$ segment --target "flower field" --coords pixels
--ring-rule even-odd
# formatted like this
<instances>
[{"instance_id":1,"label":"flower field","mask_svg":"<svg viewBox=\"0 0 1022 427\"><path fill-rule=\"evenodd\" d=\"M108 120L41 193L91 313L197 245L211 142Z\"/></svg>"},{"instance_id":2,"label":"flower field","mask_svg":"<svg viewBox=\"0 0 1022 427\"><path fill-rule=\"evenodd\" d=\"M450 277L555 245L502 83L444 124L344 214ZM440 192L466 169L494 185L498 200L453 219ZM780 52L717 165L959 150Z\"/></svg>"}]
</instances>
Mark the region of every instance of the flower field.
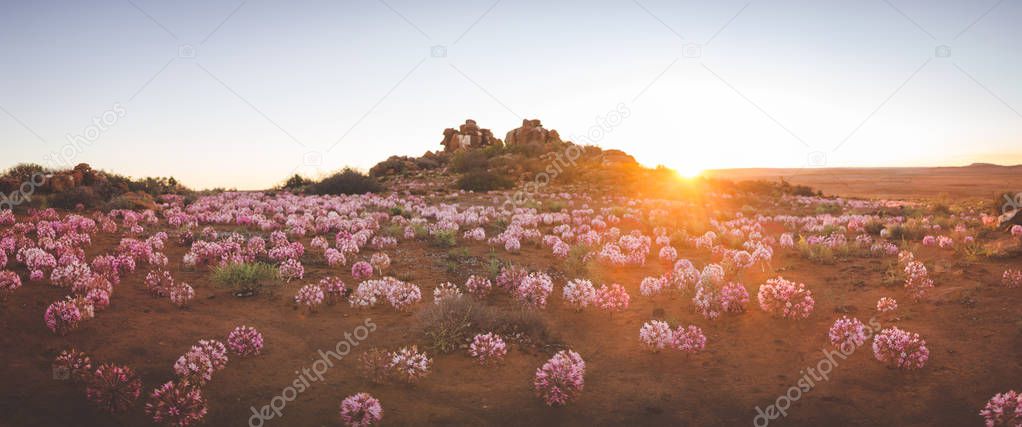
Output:
<instances>
[{"instance_id":1,"label":"flower field","mask_svg":"<svg viewBox=\"0 0 1022 427\"><path fill-rule=\"evenodd\" d=\"M712 425L1017 425L1022 417L1016 391L1022 390L1021 229L997 228L983 208L964 203L949 208L921 202L708 192L698 200L625 198L567 191L540 195L525 205L508 207L498 193L441 192L322 196L281 193L211 193L192 200L166 195L153 210L0 212L0 425L412 425L421 424Z\"/></svg>"}]
</instances>

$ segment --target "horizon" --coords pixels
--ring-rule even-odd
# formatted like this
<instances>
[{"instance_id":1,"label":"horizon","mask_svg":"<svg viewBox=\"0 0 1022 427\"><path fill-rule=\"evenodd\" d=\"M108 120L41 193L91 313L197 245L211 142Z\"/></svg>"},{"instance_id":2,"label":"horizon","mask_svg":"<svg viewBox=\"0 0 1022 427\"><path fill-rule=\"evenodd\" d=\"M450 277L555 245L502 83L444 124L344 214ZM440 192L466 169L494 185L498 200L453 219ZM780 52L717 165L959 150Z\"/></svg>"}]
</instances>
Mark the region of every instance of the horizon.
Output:
<instances>
[{"instance_id":1,"label":"horizon","mask_svg":"<svg viewBox=\"0 0 1022 427\"><path fill-rule=\"evenodd\" d=\"M502 139L525 118L537 118L568 141L624 151L648 167L663 165L690 176L703 170L965 166L974 163L1021 164L1022 86L1013 78L1022 68L1022 55L1015 47L1022 34L1011 18L1022 13L1022 5L1008 2L879 1L862 5L807 2L770 4L748 1L672 4L660 0L538 3L379 1L372 2L263 4L249 1L171 4L149 1L9 5L0 19L4 53L0 70L0 169L24 162L64 168L79 163L133 177L172 176L191 188L267 189L296 173L313 178L349 166L363 171L392 155L416 156L441 149L442 130L473 119Z\"/></svg>"}]
</instances>

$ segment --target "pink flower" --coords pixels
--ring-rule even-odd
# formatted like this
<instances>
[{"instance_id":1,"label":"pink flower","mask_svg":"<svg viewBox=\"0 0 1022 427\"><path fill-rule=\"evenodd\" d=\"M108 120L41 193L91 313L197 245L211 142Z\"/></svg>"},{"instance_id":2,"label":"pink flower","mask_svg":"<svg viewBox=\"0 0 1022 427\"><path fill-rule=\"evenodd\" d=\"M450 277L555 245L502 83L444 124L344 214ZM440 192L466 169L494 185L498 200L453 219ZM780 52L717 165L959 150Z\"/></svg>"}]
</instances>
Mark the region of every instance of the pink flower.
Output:
<instances>
[{"instance_id":1,"label":"pink flower","mask_svg":"<svg viewBox=\"0 0 1022 427\"><path fill-rule=\"evenodd\" d=\"M581 279L575 279L568 282L564 287L562 291L563 298L572 306L578 310L582 310L595 302L597 290L589 280Z\"/></svg>"},{"instance_id":2,"label":"pink flower","mask_svg":"<svg viewBox=\"0 0 1022 427\"><path fill-rule=\"evenodd\" d=\"M344 255L339 251L333 248L329 248L324 251L324 256L329 266L334 267L346 264L346 259Z\"/></svg>"},{"instance_id":3,"label":"pink flower","mask_svg":"<svg viewBox=\"0 0 1022 427\"><path fill-rule=\"evenodd\" d=\"M492 288L492 284L490 280L482 276L472 275L466 280L465 287L469 293L477 297L482 298L489 294Z\"/></svg>"},{"instance_id":4,"label":"pink flower","mask_svg":"<svg viewBox=\"0 0 1022 427\"><path fill-rule=\"evenodd\" d=\"M922 368L928 360L929 354L925 341L917 334L906 332L896 327L881 330L874 338L873 349L875 358L891 367L910 370Z\"/></svg>"},{"instance_id":5,"label":"pink flower","mask_svg":"<svg viewBox=\"0 0 1022 427\"><path fill-rule=\"evenodd\" d=\"M322 288L317 284L311 284L301 287L295 297L295 302L306 307L311 311L314 311L316 307L323 303L325 296Z\"/></svg>"},{"instance_id":6,"label":"pink flower","mask_svg":"<svg viewBox=\"0 0 1022 427\"><path fill-rule=\"evenodd\" d=\"M720 298L721 307L723 311L735 313L740 313L746 311L746 306L749 300L749 296L745 286L740 283L732 282L726 285L721 289Z\"/></svg>"},{"instance_id":7,"label":"pink flower","mask_svg":"<svg viewBox=\"0 0 1022 427\"><path fill-rule=\"evenodd\" d=\"M324 277L318 284L321 289L322 289L328 301L332 304L335 302L340 300L347 295L349 290L346 284L338 277Z\"/></svg>"},{"instance_id":8,"label":"pink flower","mask_svg":"<svg viewBox=\"0 0 1022 427\"><path fill-rule=\"evenodd\" d=\"M1002 285L1007 288L1016 288L1022 285L1022 270L1014 269L1007 269L1003 274L1002 281Z\"/></svg>"},{"instance_id":9,"label":"pink flower","mask_svg":"<svg viewBox=\"0 0 1022 427\"><path fill-rule=\"evenodd\" d=\"M279 267L279 273L281 278L285 279L286 283L294 279L302 279L305 273L304 266L296 259L286 259Z\"/></svg>"},{"instance_id":10,"label":"pink flower","mask_svg":"<svg viewBox=\"0 0 1022 427\"><path fill-rule=\"evenodd\" d=\"M541 368L537 369L534 380L534 386L537 396L543 399L548 406L562 406L577 398L581 393L584 387L585 362L578 353L570 350L562 350L549 359Z\"/></svg>"},{"instance_id":11,"label":"pink flower","mask_svg":"<svg viewBox=\"0 0 1022 427\"><path fill-rule=\"evenodd\" d=\"M696 353L701 351L705 348L706 338L701 329L693 325L686 327L678 326L673 333L673 345L675 349L688 353Z\"/></svg>"},{"instance_id":12,"label":"pink flower","mask_svg":"<svg viewBox=\"0 0 1022 427\"><path fill-rule=\"evenodd\" d=\"M391 264L391 260L387 254L382 252L374 253L371 257L370 263L374 269L382 274L388 269Z\"/></svg>"},{"instance_id":13,"label":"pink flower","mask_svg":"<svg viewBox=\"0 0 1022 427\"><path fill-rule=\"evenodd\" d=\"M110 295L108 291L104 289L92 289L87 291L85 298L88 301L92 304L95 310L101 311L109 307L110 303Z\"/></svg>"},{"instance_id":14,"label":"pink flower","mask_svg":"<svg viewBox=\"0 0 1022 427\"><path fill-rule=\"evenodd\" d=\"M170 299L172 303L179 307L185 307L195 296L195 291L188 283L181 283L172 287L169 294Z\"/></svg>"},{"instance_id":15,"label":"pink flower","mask_svg":"<svg viewBox=\"0 0 1022 427\"><path fill-rule=\"evenodd\" d=\"M355 427L365 427L377 424L382 420L383 414L383 409L379 401L367 393L359 393L348 397L343 400L340 406L340 416L342 421L346 426Z\"/></svg>"},{"instance_id":16,"label":"pink flower","mask_svg":"<svg viewBox=\"0 0 1022 427\"><path fill-rule=\"evenodd\" d=\"M174 281L169 272L165 270L157 268L148 273L145 279L145 284L148 291L154 296L161 297L165 297L169 296L170 289L172 289L174 285Z\"/></svg>"},{"instance_id":17,"label":"pink flower","mask_svg":"<svg viewBox=\"0 0 1022 427\"><path fill-rule=\"evenodd\" d=\"M979 414L984 418L986 427L1017 427L1022 425L1022 394L1012 390L1005 393L998 393L989 400Z\"/></svg>"},{"instance_id":18,"label":"pink flower","mask_svg":"<svg viewBox=\"0 0 1022 427\"><path fill-rule=\"evenodd\" d=\"M351 271L351 275L357 280L363 280L367 279L373 275L373 266L369 263L364 261L360 261L355 263L352 267Z\"/></svg>"},{"instance_id":19,"label":"pink flower","mask_svg":"<svg viewBox=\"0 0 1022 427\"><path fill-rule=\"evenodd\" d=\"M111 413L118 413L127 411L139 397L141 393L142 382L131 368L109 364L105 364L98 367L87 383L86 393L87 399L101 409Z\"/></svg>"},{"instance_id":20,"label":"pink flower","mask_svg":"<svg viewBox=\"0 0 1022 427\"><path fill-rule=\"evenodd\" d=\"M1017 237L1018 237L1022 236L1022 225L1013 225L1010 230L1011 235Z\"/></svg>"},{"instance_id":21,"label":"pink flower","mask_svg":"<svg viewBox=\"0 0 1022 427\"><path fill-rule=\"evenodd\" d=\"M0 301L9 294L22 286L21 280L17 273L10 271L0 271Z\"/></svg>"},{"instance_id":22,"label":"pink flower","mask_svg":"<svg viewBox=\"0 0 1022 427\"><path fill-rule=\"evenodd\" d=\"M792 319L805 319L812 313L815 302L810 291L802 284L789 281L778 277L769 280L759 288L758 297L760 307L765 311L775 316Z\"/></svg>"},{"instance_id":23,"label":"pink flower","mask_svg":"<svg viewBox=\"0 0 1022 427\"><path fill-rule=\"evenodd\" d=\"M201 422L207 412L206 402L201 393L200 387L190 387L186 384L169 381L154 390L145 406L145 413L152 418L153 422L167 426L184 427L190 426Z\"/></svg>"},{"instance_id":24,"label":"pink flower","mask_svg":"<svg viewBox=\"0 0 1022 427\"><path fill-rule=\"evenodd\" d=\"M512 266L501 267L501 270L496 279L496 285L501 288L511 292L515 292L521 283L528 275L528 271L521 267L512 265Z\"/></svg>"},{"instance_id":25,"label":"pink flower","mask_svg":"<svg viewBox=\"0 0 1022 427\"><path fill-rule=\"evenodd\" d=\"M92 362L90 357L86 354L73 348L61 352L55 359L52 366L55 373L61 370L67 374L69 378L79 381L86 381L92 373Z\"/></svg>"},{"instance_id":26,"label":"pink flower","mask_svg":"<svg viewBox=\"0 0 1022 427\"><path fill-rule=\"evenodd\" d=\"M408 383L413 383L417 382L429 374L432 361L426 354L418 351L415 345L410 347L404 347L395 352L389 354L390 360L389 367L393 372L396 378Z\"/></svg>"},{"instance_id":27,"label":"pink flower","mask_svg":"<svg viewBox=\"0 0 1022 427\"><path fill-rule=\"evenodd\" d=\"M518 301L529 307L542 308L546 306L547 299L552 290L553 286L552 280L548 275L538 272L534 272L525 277L515 291L515 296Z\"/></svg>"},{"instance_id":28,"label":"pink flower","mask_svg":"<svg viewBox=\"0 0 1022 427\"><path fill-rule=\"evenodd\" d=\"M892 298L886 297L881 297L878 301L875 309L879 312L888 312L896 310L898 306L896 300Z\"/></svg>"},{"instance_id":29,"label":"pink flower","mask_svg":"<svg viewBox=\"0 0 1022 427\"><path fill-rule=\"evenodd\" d=\"M469 354L476 359L480 364L485 365L497 362L504 358L507 353L507 346L503 339L498 335L491 333L479 334L474 337L469 348Z\"/></svg>"},{"instance_id":30,"label":"pink flower","mask_svg":"<svg viewBox=\"0 0 1022 427\"><path fill-rule=\"evenodd\" d=\"M264 344L262 335L255 328L242 325L237 327L228 334L227 341L227 348L233 353L240 356L251 356L260 354Z\"/></svg>"},{"instance_id":31,"label":"pink flower","mask_svg":"<svg viewBox=\"0 0 1022 427\"><path fill-rule=\"evenodd\" d=\"M613 284L609 286L605 285L601 286L597 291L594 303L600 309L612 312L624 311L629 305L630 297L624 287L618 284Z\"/></svg>"},{"instance_id":32,"label":"pink flower","mask_svg":"<svg viewBox=\"0 0 1022 427\"><path fill-rule=\"evenodd\" d=\"M678 256L677 250L673 247L669 246L664 246L659 250L658 257L660 261L666 264L673 264Z\"/></svg>"},{"instance_id":33,"label":"pink flower","mask_svg":"<svg viewBox=\"0 0 1022 427\"><path fill-rule=\"evenodd\" d=\"M655 353L673 345L674 341L673 332L667 322L657 320L644 323L640 329L639 336L640 340L648 350Z\"/></svg>"},{"instance_id":34,"label":"pink flower","mask_svg":"<svg viewBox=\"0 0 1022 427\"><path fill-rule=\"evenodd\" d=\"M668 286L667 279L660 277L645 277L640 284L640 293L644 296L651 297L659 294Z\"/></svg>"},{"instance_id":35,"label":"pink flower","mask_svg":"<svg viewBox=\"0 0 1022 427\"><path fill-rule=\"evenodd\" d=\"M905 267L906 280L905 285L906 289L917 301L921 299L929 289L933 288L933 282L928 276L927 270L923 263L916 261L910 261Z\"/></svg>"},{"instance_id":36,"label":"pink flower","mask_svg":"<svg viewBox=\"0 0 1022 427\"><path fill-rule=\"evenodd\" d=\"M837 347L842 348L847 345L854 346L851 348L856 348L862 345L866 341L865 328L862 322L855 318L843 317L834 322L828 333L831 344Z\"/></svg>"},{"instance_id":37,"label":"pink flower","mask_svg":"<svg viewBox=\"0 0 1022 427\"><path fill-rule=\"evenodd\" d=\"M79 325L82 318L82 314L78 306L72 300L63 300L52 303L47 309L44 315L44 319L48 328L53 332L60 335L65 335L70 331L76 329Z\"/></svg>"}]
</instances>

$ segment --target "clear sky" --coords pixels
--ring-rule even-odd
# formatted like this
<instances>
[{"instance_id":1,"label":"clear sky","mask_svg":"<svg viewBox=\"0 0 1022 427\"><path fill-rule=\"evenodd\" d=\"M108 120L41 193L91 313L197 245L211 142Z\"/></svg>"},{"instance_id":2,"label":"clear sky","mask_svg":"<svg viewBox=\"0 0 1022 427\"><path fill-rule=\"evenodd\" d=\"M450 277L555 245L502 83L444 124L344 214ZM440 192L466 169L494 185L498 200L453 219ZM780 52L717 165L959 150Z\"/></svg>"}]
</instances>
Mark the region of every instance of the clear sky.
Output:
<instances>
[{"instance_id":1,"label":"clear sky","mask_svg":"<svg viewBox=\"0 0 1022 427\"><path fill-rule=\"evenodd\" d=\"M192 1L114 0L82 1L3 2L0 6L0 168L27 161L53 166L82 162L132 176L174 176L191 187L267 188L294 172L314 176L348 165L365 169L393 154L416 155L439 147L443 129L472 118L501 137L525 118L538 118L565 138L625 150L647 165L663 164L686 172L707 168L752 167L964 165L973 162L1022 163L1022 24L1022 2L993 0L731 1L622 0L348 1ZM620 109L628 116L609 122Z\"/></svg>"}]
</instances>

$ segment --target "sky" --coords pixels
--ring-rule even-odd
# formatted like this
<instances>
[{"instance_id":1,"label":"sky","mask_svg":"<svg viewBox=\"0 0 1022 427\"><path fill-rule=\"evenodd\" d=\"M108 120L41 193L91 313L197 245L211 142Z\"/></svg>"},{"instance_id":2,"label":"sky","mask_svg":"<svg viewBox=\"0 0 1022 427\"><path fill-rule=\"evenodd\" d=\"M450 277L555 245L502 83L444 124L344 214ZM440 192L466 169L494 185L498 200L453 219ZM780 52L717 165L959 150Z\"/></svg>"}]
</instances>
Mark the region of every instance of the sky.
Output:
<instances>
[{"instance_id":1,"label":"sky","mask_svg":"<svg viewBox=\"0 0 1022 427\"><path fill-rule=\"evenodd\" d=\"M1022 163L1022 25L1022 2L997 0L729 1L605 0L362 1L195 1L115 0L0 2L0 169L26 161L59 168L81 163L131 176L173 176L192 188L266 189L297 172L314 178L348 165L365 170L391 155L417 155L440 148L443 129L473 119L499 136L535 117L571 141L624 150L648 166L663 164L687 174L710 168L759 167L838 167L964 165L974 162Z\"/></svg>"}]
</instances>

